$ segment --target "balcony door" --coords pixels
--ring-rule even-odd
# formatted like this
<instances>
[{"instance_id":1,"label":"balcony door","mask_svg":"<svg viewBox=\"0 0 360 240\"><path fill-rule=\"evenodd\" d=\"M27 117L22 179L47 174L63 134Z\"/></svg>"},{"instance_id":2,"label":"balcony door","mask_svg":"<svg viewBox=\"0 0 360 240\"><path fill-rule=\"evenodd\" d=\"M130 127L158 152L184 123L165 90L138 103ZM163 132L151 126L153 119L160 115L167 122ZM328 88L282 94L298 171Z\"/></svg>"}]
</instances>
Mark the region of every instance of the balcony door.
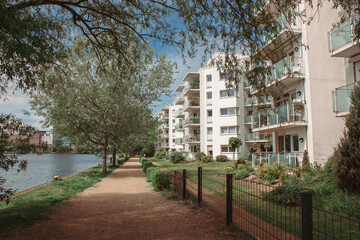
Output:
<instances>
[{"instance_id":1,"label":"balcony door","mask_svg":"<svg viewBox=\"0 0 360 240\"><path fill-rule=\"evenodd\" d=\"M299 139L298 135L286 135L284 136L279 136L278 139L278 151L279 153L298 152L299 150Z\"/></svg>"}]
</instances>

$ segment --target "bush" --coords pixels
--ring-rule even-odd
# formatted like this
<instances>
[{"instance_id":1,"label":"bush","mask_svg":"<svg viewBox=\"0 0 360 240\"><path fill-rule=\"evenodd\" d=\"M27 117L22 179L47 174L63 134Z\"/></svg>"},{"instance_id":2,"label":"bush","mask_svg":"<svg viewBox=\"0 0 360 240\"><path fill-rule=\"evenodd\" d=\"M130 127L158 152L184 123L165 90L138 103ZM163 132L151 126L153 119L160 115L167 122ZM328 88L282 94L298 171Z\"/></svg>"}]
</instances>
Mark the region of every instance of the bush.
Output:
<instances>
[{"instance_id":1,"label":"bush","mask_svg":"<svg viewBox=\"0 0 360 240\"><path fill-rule=\"evenodd\" d=\"M146 176L150 179L148 180L152 181L151 176L152 172L157 171L161 170L159 169L161 168L154 166L150 166L152 167L148 167L146 170Z\"/></svg>"},{"instance_id":2,"label":"bush","mask_svg":"<svg viewBox=\"0 0 360 240\"><path fill-rule=\"evenodd\" d=\"M216 161L219 162L224 162L228 161L228 160L227 156L223 155L219 155L217 156L216 157Z\"/></svg>"},{"instance_id":3,"label":"bush","mask_svg":"<svg viewBox=\"0 0 360 240\"><path fill-rule=\"evenodd\" d=\"M170 173L164 172L160 170L156 171L153 171L151 175L152 184L155 190L160 191L167 189L171 188L170 187L172 176Z\"/></svg>"},{"instance_id":4,"label":"bush","mask_svg":"<svg viewBox=\"0 0 360 240\"><path fill-rule=\"evenodd\" d=\"M206 156L206 154L202 152L197 152L195 155L196 162L197 161L202 161L202 158Z\"/></svg>"},{"instance_id":5,"label":"bush","mask_svg":"<svg viewBox=\"0 0 360 240\"><path fill-rule=\"evenodd\" d=\"M166 157L166 153L163 151L159 151L155 153L154 157L158 159L162 159Z\"/></svg>"},{"instance_id":6,"label":"bush","mask_svg":"<svg viewBox=\"0 0 360 240\"><path fill-rule=\"evenodd\" d=\"M153 166L153 164L148 160L144 160L143 163L142 167L144 172L146 172L146 171L148 168Z\"/></svg>"},{"instance_id":7,"label":"bush","mask_svg":"<svg viewBox=\"0 0 360 240\"><path fill-rule=\"evenodd\" d=\"M213 161L213 157L210 155L206 155L208 156L203 156L201 159L202 162L212 162Z\"/></svg>"},{"instance_id":8,"label":"bush","mask_svg":"<svg viewBox=\"0 0 360 240\"><path fill-rule=\"evenodd\" d=\"M309 159L308 153L305 149L304 151L302 161L302 171L303 173L307 173L307 172L311 171L311 169Z\"/></svg>"},{"instance_id":9,"label":"bush","mask_svg":"<svg viewBox=\"0 0 360 240\"><path fill-rule=\"evenodd\" d=\"M175 164L181 162L182 162L186 159L185 158L181 152L172 152L169 157L170 161Z\"/></svg>"},{"instance_id":10,"label":"bush","mask_svg":"<svg viewBox=\"0 0 360 240\"><path fill-rule=\"evenodd\" d=\"M242 179L248 176L250 172L247 168L243 168L241 171L237 172L234 176L235 178Z\"/></svg>"},{"instance_id":11,"label":"bush","mask_svg":"<svg viewBox=\"0 0 360 240\"><path fill-rule=\"evenodd\" d=\"M268 164L264 164L264 165L259 167L258 171L259 175L260 178L267 181L271 184L273 184L277 178L278 180L283 174L284 176L285 169L284 165L275 163L277 164L270 165Z\"/></svg>"},{"instance_id":12,"label":"bush","mask_svg":"<svg viewBox=\"0 0 360 240\"><path fill-rule=\"evenodd\" d=\"M225 166L224 171L226 174L233 173L234 172L232 167L226 167Z\"/></svg>"}]
</instances>

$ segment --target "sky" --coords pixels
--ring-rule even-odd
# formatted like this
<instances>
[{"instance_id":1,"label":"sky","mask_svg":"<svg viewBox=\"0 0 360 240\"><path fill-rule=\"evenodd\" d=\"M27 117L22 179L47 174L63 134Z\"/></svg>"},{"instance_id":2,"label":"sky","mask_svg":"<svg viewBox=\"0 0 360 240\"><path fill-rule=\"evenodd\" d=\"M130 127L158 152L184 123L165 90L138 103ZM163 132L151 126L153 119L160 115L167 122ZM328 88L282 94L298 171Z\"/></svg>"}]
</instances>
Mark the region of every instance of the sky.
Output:
<instances>
[{"instance_id":1,"label":"sky","mask_svg":"<svg viewBox=\"0 0 360 240\"><path fill-rule=\"evenodd\" d=\"M28 94L24 93L20 90L14 91L11 87L7 89L8 93L0 97L0 113L10 114L10 113L21 119L23 123L30 124L40 130L50 130L51 128L46 127L42 126L41 121L44 118L37 116L35 112L31 110L30 101L31 99ZM163 53L165 52L168 56L168 60L172 61L177 63L177 68L176 72L174 76L175 81L171 86L171 88L175 94L175 90L178 85L182 84L182 81L185 76L187 72L193 71L197 71L201 68L202 55L202 51L200 50L197 56L193 59L186 59L186 65L184 65L182 59L181 54L177 52L175 48L154 43L154 47L158 53ZM176 96L175 95L170 98L165 96L162 97L162 102L157 103L153 108L154 115L163 108L167 106L172 103ZM25 111L30 112L30 116L28 116L23 113Z\"/></svg>"}]
</instances>

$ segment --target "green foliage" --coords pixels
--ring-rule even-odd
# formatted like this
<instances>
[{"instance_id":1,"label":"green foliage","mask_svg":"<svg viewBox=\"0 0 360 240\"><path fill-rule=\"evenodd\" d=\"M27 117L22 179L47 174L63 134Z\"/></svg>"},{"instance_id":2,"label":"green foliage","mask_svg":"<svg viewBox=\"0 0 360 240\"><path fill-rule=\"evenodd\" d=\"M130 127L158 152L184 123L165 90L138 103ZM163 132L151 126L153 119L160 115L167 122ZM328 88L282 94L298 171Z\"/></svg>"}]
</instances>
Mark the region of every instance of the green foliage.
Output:
<instances>
[{"instance_id":1,"label":"green foliage","mask_svg":"<svg viewBox=\"0 0 360 240\"><path fill-rule=\"evenodd\" d=\"M228 141L230 149L233 151L233 159L235 159L235 152L242 144L242 142L240 138L234 137L230 137Z\"/></svg>"},{"instance_id":2,"label":"green foliage","mask_svg":"<svg viewBox=\"0 0 360 240\"><path fill-rule=\"evenodd\" d=\"M196 161L202 161L202 158L206 156L206 154L202 152L196 152L195 157Z\"/></svg>"},{"instance_id":3,"label":"green foliage","mask_svg":"<svg viewBox=\"0 0 360 240\"><path fill-rule=\"evenodd\" d=\"M61 153L65 153L72 152L73 150L70 146L62 145L57 147L54 146L52 150L55 152Z\"/></svg>"},{"instance_id":4,"label":"green foliage","mask_svg":"<svg viewBox=\"0 0 360 240\"><path fill-rule=\"evenodd\" d=\"M351 191L360 191L360 123L360 85L356 84L353 91L351 95L351 104L349 110L349 115L345 119L345 127L344 134L339 143L334 153L334 162L333 167L334 173L336 177L336 182L339 187L346 190Z\"/></svg>"},{"instance_id":5,"label":"green foliage","mask_svg":"<svg viewBox=\"0 0 360 240\"><path fill-rule=\"evenodd\" d=\"M143 160L142 163L142 168L145 173L147 169L148 168L153 166L153 164L148 160Z\"/></svg>"},{"instance_id":6,"label":"green foliage","mask_svg":"<svg viewBox=\"0 0 360 240\"><path fill-rule=\"evenodd\" d=\"M309 159L308 153L305 149L304 151L302 161L302 172L305 173L309 172L311 169Z\"/></svg>"},{"instance_id":7,"label":"green foliage","mask_svg":"<svg viewBox=\"0 0 360 240\"><path fill-rule=\"evenodd\" d=\"M274 183L276 179L280 179L280 177L284 175L285 171L285 168L283 164L276 164L278 163L270 165L271 164L264 164L264 165L259 167L258 170L258 174L259 178L260 178L267 181L271 184L273 184Z\"/></svg>"},{"instance_id":8,"label":"green foliage","mask_svg":"<svg viewBox=\"0 0 360 240\"><path fill-rule=\"evenodd\" d=\"M241 158L239 159L234 162L234 169L237 169L239 164L246 164L246 160L243 158Z\"/></svg>"},{"instance_id":9,"label":"green foliage","mask_svg":"<svg viewBox=\"0 0 360 240\"><path fill-rule=\"evenodd\" d=\"M235 173L234 177L240 179L242 179L248 176L250 172L247 168L244 168L238 172Z\"/></svg>"},{"instance_id":10,"label":"green foliage","mask_svg":"<svg viewBox=\"0 0 360 240\"><path fill-rule=\"evenodd\" d=\"M202 157L201 160L201 161L205 163L210 162L214 161L213 160L213 157L210 155L206 155Z\"/></svg>"},{"instance_id":11,"label":"green foliage","mask_svg":"<svg viewBox=\"0 0 360 240\"><path fill-rule=\"evenodd\" d=\"M181 162L182 162L186 159L185 158L181 152L174 151L176 152L172 152L169 157L170 161L175 164Z\"/></svg>"},{"instance_id":12,"label":"green foliage","mask_svg":"<svg viewBox=\"0 0 360 240\"><path fill-rule=\"evenodd\" d=\"M154 157L158 159L162 159L166 157L166 153L163 151L159 151L155 153Z\"/></svg>"},{"instance_id":13,"label":"green foliage","mask_svg":"<svg viewBox=\"0 0 360 240\"><path fill-rule=\"evenodd\" d=\"M234 169L231 167L225 167L224 169L224 173L229 174L230 173L234 173Z\"/></svg>"},{"instance_id":14,"label":"green foliage","mask_svg":"<svg viewBox=\"0 0 360 240\"><path fill-rule=\"evenodd\" d=\"M170 173L164 172L160 170L161 171L153 171L152 175L151 176L152 180L152 184L155 190L160 191L170 189L171 182L172 176Z\"/></svg>"},{"instance_id":15,"label":"green foliage","mask_svg":"<svg viewBox=\"0 0 360 240\"><path fill-rule=\"evenodd\" d=\"M217 156L216 157L216 161L219 162L224 162L228 161L228 160L227 156L223 155L219 155Z\"/></svg>"}]
</instances>

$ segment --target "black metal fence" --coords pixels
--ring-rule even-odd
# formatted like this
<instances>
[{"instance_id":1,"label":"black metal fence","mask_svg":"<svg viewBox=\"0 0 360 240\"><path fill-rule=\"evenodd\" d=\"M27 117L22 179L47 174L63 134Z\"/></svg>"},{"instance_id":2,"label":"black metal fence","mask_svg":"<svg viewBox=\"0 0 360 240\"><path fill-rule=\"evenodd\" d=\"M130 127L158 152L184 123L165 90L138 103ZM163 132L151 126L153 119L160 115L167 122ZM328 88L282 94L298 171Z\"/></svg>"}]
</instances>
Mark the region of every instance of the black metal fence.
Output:
<instances>
[{"instance_id":1,"label":"black metal fence","mask_svg":"<svg viewBox=\"0 0 360 240\"><path fill-rule=\"evenodd\" d=\"M317 239L333 239L360 240L360 221L355 219L314 207L312 204L312 192L298 192L286 190L285 189L246 180L234 180L231 174L217 176L214 172L199 167L197 173L191 173L185 170L181 172L174 172L174 190L185 199L194 199L200 205L205 205L226 218L226 225L235 225L252 236L259 239L304 239L308 240Z\"/></svg>"}]
</instances>

